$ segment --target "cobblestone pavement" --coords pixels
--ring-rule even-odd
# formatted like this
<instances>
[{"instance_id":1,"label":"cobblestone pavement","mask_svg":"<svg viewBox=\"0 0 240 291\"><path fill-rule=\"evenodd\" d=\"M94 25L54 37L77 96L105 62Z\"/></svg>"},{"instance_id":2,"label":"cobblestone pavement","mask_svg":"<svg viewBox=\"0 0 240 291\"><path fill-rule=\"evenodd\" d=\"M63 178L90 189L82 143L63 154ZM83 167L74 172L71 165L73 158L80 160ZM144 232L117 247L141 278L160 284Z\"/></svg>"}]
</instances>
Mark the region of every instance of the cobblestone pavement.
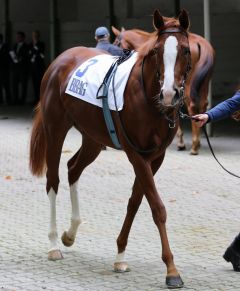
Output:
<instances>
[{"instance_id":1,"label":"cobblestone pavement","mask_svg":"<svg viewBox=\"0 0 240 291\"><path fill-rule=\"evenodd\" d=\"M79 291L136 290L164 290L166 268L161 259L161 247L159 235L153 222L148 204L143 201L132 228L126 253L131 272L123 274L112 273L112 267L116 252L116 240L124 218L134 176L132 168L123 152L110 149L103 151L95 162L85 170L79 183L81 216L83 221L79 229L75 244L72 248L61 247L65 260L54 262L47 261L48 240L49 204L45 189L45 178L33 178L28 169L28 147L31 124L31 114L28 110L20 114L16 109L15 113L1 110L0 115L0 221L1 228L0 245L0 290L8 291L17 290L47 290L62 291L75 290ZM231 265L223 260L222 255L225 249L240 229L240 195L239 190L240 180L228 175L219 167L210 154L204 138L199 156L191 156L188 151L176 152L176 140L169 148L163 165L155 177L157 186L168 212L167 227L171 246L177 266L185 283L185 290L234 290L240 290L240 273L233 272ZM66 162L78 148L81 142L81 135L76 131L71 129L64 144L60 170L60 185L57 203L57 215L59 236L70 225L70 203L67 176ZM231 170L240 174L240 138L236 136L226 136L220 135L211 139L217 157ZM186 136L188 149L190 144L190 136L188 132Z\"/></svg>"}]
</instances>

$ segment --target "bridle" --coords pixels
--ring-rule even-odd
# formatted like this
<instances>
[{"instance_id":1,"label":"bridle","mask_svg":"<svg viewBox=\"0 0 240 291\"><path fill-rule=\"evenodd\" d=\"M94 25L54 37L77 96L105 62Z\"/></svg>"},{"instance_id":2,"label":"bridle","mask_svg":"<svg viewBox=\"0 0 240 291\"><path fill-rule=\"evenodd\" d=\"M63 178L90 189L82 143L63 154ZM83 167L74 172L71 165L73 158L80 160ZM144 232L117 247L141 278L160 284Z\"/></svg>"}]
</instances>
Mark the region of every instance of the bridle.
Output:
<instances>
[{"instance_id":1,"label":"bridle","mask_svg":"<svg viewBox=\"0 0 240 291\"><path fill-rule=\"evenodd\" d=\"M130 138L128 135L123 123L122 119L117 107L115 88L114 84L115 82L115 73L113 76L113 80L112 84L114 100L116 109L116 112L119 119L119 123L123 134L129 145L137 152L141 154L149 154L155 151L165 147L169 142L174 132L174 131L171 130L174 129L177 121L178 121L180 111L178 110L177 118L173 119L169 118L166 114L164 115L165 119L167 119L169 123L168 131L169 131L167 135L169 137L165 140L164 144L158 145L148 149L141 149L137 146L135 144ZM185 90L185 85L188 74L191 68L191 60L188 61L187 67L181 86L180 95L181 93L181 99L183 99ZM141 80L145 98L148 103L148 100L145 87L143 75L144 65L145 60L147 56L145 56L142 62L141 73ZM185 32L179 29L166 29L160 32L160 34L167 33L182 33L187 36L189 35ZM157 47L155 47L150 54L156 55L157 53ZM160 73L157 68L157 73L156 74L159 81L160 79ZM157 58L156 61L156 65L158 61L158 59ZM190 49L188 53L190 54ZM156 67L158 68L159 66Z\"/></svg>"},{"instance_id":2,"label":"bridle","mask_svg":"<svg viewBox=\"0 0 240 291\"><path fill-rule=\"evenodd\" d=\"M177 108L177 113L175 118L171 118L165 113L163 114L166 120L167 119L168 120L170 129L171 128L175 128L176 124L176 123L179 119L179 112L184 103L183 102L185 95L185 86L187 78L191 69L191 59L189 45L185 53L187 54L188 60L187 66L181 83L179 91L175 93L179 93L179 102L177 102L177 104L172 106L173 112L174 110L175 112ZM159 49L159 41L149 54L144 57L142 62L141 71L141 81L144 93L145 98L147 101L149 100L147 95L146 90L144 79L144 66L146 58L150 55L151 56L156 56L156 78L160 85L159 95L158 93L154 98L159 98L160 101L162 94L163 90L162 87L163 83L164 82L160 81L161 75L159 69L158 51ZM188 38L188 33L185 31L179 28L168 28L168 29L161 30L160 35L167 33L180 33L184 35Z\"/></svg>"}]
</instances>

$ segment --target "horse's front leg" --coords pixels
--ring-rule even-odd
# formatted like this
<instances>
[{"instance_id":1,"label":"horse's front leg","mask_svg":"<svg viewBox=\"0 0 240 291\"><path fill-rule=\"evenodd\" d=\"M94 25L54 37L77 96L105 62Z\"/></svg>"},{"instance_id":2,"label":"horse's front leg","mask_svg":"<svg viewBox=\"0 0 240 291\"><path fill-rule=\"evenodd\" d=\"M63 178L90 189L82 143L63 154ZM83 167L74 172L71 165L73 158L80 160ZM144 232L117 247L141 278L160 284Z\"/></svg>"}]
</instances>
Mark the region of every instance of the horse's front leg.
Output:
<instances>
[{"instance_id":1,"label":"horse's front leg","mask_svg":"<svg viewBox=\"0 0 240 291\"><path fill-rule=\"evenodd\" d=\"M151 208L153 219L155 223L158 228L161 240L162 246L162 259L166 265L167 269L166 283L169 288L176 288L183 287L183 282L175 265L169 243L166 228L166 210L164 205L158 193L154 182L153 175L151 168L150 162L146 161L143 157L136 153L132 153L127 155L134 168L135 173L138 180Z\"/></svg>"},{"instance_id":2,"label":"horse's front leg","mask_svg":"<svg viewBox=\"0 0 240 291\"><path fill-rule=\"evenodd\" d=\"M128 265L124 258L125 258L125 252L131 227L136 214L142 201L143 195L143 190L135 178L132 194L129 200L127 208L127 213L120 233L117 240L118 253L114 264L114 271L119 272L124 272L129 271ZM162 156L152 162L151 165L153 175L156 173L162 163L165 154L162 155Z\"/></svg>"}]
</instances>

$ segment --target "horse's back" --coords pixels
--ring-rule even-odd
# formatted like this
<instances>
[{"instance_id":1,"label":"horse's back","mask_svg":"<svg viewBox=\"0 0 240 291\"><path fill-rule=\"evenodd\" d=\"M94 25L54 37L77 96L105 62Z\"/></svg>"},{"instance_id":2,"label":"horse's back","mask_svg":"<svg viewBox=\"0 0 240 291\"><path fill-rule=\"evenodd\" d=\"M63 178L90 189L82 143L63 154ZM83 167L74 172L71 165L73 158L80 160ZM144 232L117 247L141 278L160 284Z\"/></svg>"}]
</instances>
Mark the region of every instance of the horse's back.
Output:
<instances>
[{"instance_id":1,"label":"horse's back","mask_svg":"<svg viewBox=\"0 0 240 291\"><path fill-rule=\"evenodd\" d=\"M95 48L79 47L75 47L67 50L60 54L49 66L44 75L41 85L41 101L43 102L47 97L45 96L51 94L55 91L56 92L54 95L64 94L66 88L71 76L75 69L81 65L86 60L100 54L103 54L104 52Z\"/></svg>"},{"instance_id":2,"label":"horse's back","mask_svg":"<svg viewBox=\"0 0 240 291\"><path fill-rule=\"evenodd\" d=\"M65 92L70 79L74 71L84 62L89 59L98 55L105 54L103 51L94 48L76 47L65 51L54 60L50 65L44 76L41 86L40 103L41 111L44 116L44 122L50 126L50 124L57 124L62 123L69 124L76 127L81 132L85 132L90 137L99 143L104 143L102 138L106 139L106 144L111 143L108 136L102 113L102 109L78 98L71 96Z\"/></svg>"},{"instance_id":3,"label":"horse's back","mask_svg":"<svg viewBox=\"0 0 240 291\"><path fill-rule=\"evenodd\" d=\"M208 87L210 79L212 74L215 58L215 52L211 44L206 39L199 35L190 32L189 36L189 40L192 58L192 69L189 76L188 83L190 86L190 92L188 93L191 97L192 101L196 101L198 103L200 99L207 100ZM205 105L207 103L204 101Z\"/></svg>"},{"instance_id":4,"label":"horse's back","mask_svg":"<svg viewBox=\"0 0 240 291\"><path fill-rule=\"evenodd\" d=\"M46 72L43 79L43 83L48 83L52 78L57 77L63 78L70 74L73 70L79 66L85 61L90 58L95 56L96 55L103 54L104 52L95 48L79 47L75 47L67 50L62 53L51 63ZM59 81L63 81L62 79ZM61 75L63 74L64 76Z\"/></svg>"},{"instance_id":5,"label":"horse's back","mask_svg":"<svg viewBox=\"0 0 240 291\"><path fill-rule=\"evenodd\" d=\"M207 53L210 58L214 59L215 55L215 53L214 49L208 40L207 40L203 37L199 35L192 33L189 34L189 38L190 46L192 45L190 44L194 44L198 46L198 50L200 46L200 54L204 52L206 55ZM195 48L196 50L196 47Z\"/></svg>"}]
</instances>

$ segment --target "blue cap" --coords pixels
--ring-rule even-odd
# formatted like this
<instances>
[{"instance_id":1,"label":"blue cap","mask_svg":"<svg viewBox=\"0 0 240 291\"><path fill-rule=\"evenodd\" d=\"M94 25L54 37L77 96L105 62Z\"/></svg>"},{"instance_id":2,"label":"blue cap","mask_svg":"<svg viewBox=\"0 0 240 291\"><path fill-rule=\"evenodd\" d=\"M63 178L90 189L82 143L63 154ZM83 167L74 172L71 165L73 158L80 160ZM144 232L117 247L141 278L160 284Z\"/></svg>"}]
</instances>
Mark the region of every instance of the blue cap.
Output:
<instances>
[{"instance_id":1,"label":"blue cap","mask_svg":"<svg viewBox=\"0 0 240 291\"><path fill-rule=\"evenodd\" d=\"M109 32L107 28L105 27L98 27L95 32L95 36L97 37L102 36L109 35Z\"/></svg>"}]
</instances>

